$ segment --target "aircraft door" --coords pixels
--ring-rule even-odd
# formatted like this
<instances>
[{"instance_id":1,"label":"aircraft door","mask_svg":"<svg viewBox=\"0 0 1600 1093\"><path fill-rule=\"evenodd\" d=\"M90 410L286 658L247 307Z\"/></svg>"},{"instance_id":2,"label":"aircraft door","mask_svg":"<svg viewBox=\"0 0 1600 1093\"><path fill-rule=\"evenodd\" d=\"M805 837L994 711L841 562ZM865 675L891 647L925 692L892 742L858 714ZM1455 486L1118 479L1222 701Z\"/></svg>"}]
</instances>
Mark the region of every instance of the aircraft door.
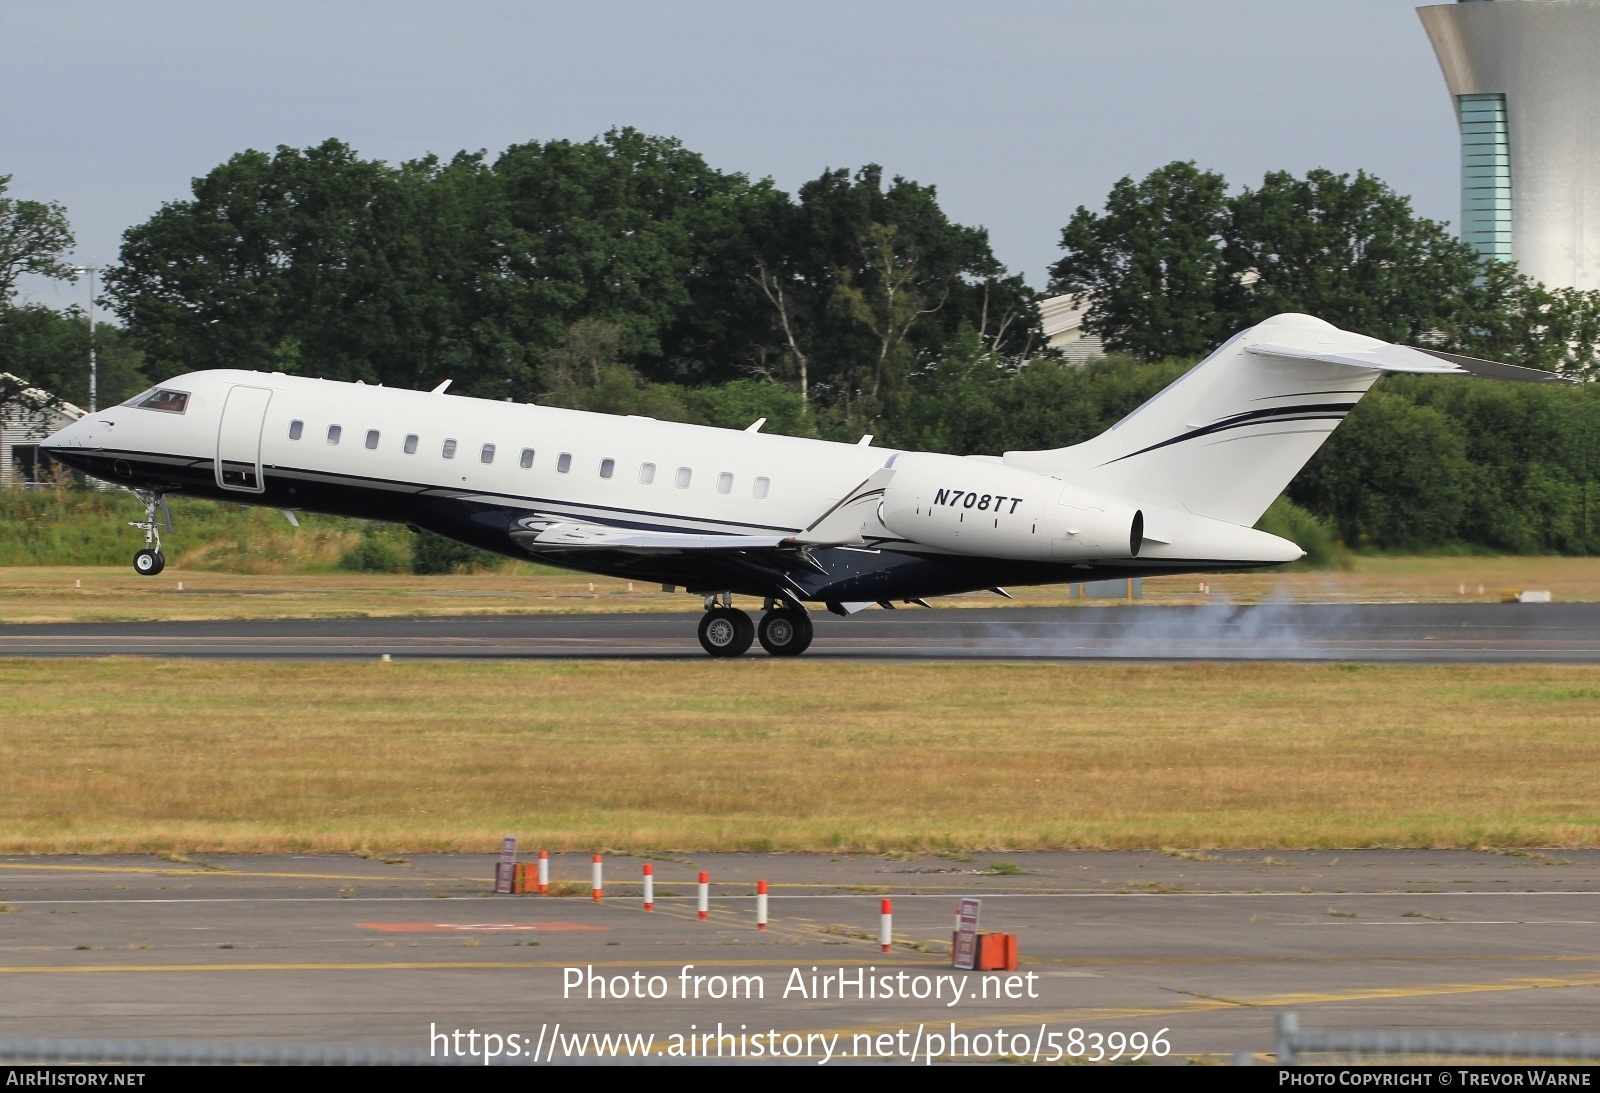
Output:
<instances>
[{"instance_id":1,"label":"aircraft door","mask_svg":"<svg viewBox=\"0 0 1600 1093\"><path fill-rule=\"evenodd\" d=\"M269 389L235 385L228 394L220 421L217 444L216 481L220 487L236 491L260 493L265 489L260 454L265 418L272 393Z\"/></svg>"}]
</instances>

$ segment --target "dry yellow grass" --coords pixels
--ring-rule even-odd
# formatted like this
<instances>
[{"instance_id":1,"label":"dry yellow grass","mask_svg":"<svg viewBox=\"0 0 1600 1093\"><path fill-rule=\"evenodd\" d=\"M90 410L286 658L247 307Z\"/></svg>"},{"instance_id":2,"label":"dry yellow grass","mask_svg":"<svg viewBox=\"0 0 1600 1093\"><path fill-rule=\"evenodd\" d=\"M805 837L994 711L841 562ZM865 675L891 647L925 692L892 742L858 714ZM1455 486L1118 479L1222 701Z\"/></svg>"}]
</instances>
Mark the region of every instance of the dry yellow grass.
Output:
<instances>
[{"instance_id":1,"label":"dry yellow grass","mask_svg":"<svg viewBox=\"0 0 1600 1093\"><path fill-rule=\"evenodd\" d=\"M1377 667L1334 665L854 665L819 662L274 664L112 660L0 662L4 728L0 733L0 852L492 849L508 831L552 849L858 849L1098 847L1571 846L1600 844L1600 670L1580 667Z\"/></svg>"},{"instance_id":2,"label":"dry yellow grass","mask_svg":"<svg viewBox=\"0 0 1600 1093\"><path fill-rule=\"evenodd\" d=\"M625 582L567 572L519 572L425 577L386 574L256 575L189 570L173 565L157 578L139 577L126 567L0 567L0 623L106 621L680 611L698 611L699 597L661 593L656 586L639 584L630 595ZM1207 602L1197 589L1202 579L1211 584L1212 601L1361 602L1498 600L1501 588L1550 589L1558 601L1600 601L1600 558L1519 557L1475 558L1356 558L1350 570L1273 572L1150 579L1144 583L1145 604L1187 604ZM1074 598L1072 585L1012 589L1013 602L985 592L939 599L939 607L1058 606L1106 606L1117 601Z\"/></svg>"}]
</instances>

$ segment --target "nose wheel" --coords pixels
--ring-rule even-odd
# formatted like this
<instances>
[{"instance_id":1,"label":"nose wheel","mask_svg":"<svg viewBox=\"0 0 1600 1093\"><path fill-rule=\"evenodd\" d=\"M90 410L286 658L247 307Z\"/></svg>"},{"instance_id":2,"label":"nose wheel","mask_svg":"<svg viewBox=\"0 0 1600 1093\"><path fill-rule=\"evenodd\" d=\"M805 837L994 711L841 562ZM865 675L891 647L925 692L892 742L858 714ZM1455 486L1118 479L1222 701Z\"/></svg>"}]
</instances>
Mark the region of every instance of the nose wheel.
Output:
<instances>
[{"instance_id":1,"label":"nose wheel","mask_svg":"<svg viewBox=\"0 0 1600 1093\"><path fill-rule=\"evenodd\" d=\"M711 608L700 620L698 631L699 641L707 653L714 657L737 657L743 655L750 647L755 637L755 628L748 615L727 605Z\"/></svg>"},{"instance_id":2,"label":"nose wheel","mask_svg":"<svg viewBox=\"0 0 1600 1093\"><path fill-rule=\"evenodd\" d=\"M798 656L808 648L813 638L813 627L809 617L804 610L788 607L770 610L764 614L757 628L757 636L763 648L772 656Z\"/></svg>"},{"instance_id":3,"label":"nose wheel","mask_svg":"<svg viewBox=\"0 0 1600 1093\"><path fill-rule=\"evenodd\" d=\"M136 554L133 565L135 572L143 576L155 576L162 572L166 563L161 550L160 529L161 525L157 518L159 512L164 518L169 530L171 526L163 494L136 490L135 494L145 507L145 520L130 522L130 526L145 532L145 547Z\"/></svg>"}]
</instances>

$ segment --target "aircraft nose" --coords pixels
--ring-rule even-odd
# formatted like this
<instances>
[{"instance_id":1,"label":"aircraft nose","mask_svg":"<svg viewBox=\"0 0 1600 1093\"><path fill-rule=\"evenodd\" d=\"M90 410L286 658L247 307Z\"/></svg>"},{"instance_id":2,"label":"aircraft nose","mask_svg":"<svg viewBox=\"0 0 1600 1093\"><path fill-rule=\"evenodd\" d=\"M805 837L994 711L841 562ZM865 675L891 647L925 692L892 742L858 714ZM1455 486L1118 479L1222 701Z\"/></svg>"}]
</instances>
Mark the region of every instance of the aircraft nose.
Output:
<instances>
[{"instance_id":1,"label":"aircraft nose","mask_svg":"<svg viewBox=\"0 0 1600 1093\"><path fill-rule=\"evenodd\" d=\"M83 419L69 423L40 442L40 448L47 452L62 448L81 447L85 431Z\"/></svg>"},{"instance_id":2,"label":"aircraft nose","mask_svg":"<svg viewBox=\"0 0 1600 1093\"><path fill-rule=\"evenodd\" d=\"M68 424L42 441L40 446L43 451L49 454L59 451L92 446L98 431L110 427L109 423L97 421L97 415L90 414Z\"/></svg>"}]
</instances>

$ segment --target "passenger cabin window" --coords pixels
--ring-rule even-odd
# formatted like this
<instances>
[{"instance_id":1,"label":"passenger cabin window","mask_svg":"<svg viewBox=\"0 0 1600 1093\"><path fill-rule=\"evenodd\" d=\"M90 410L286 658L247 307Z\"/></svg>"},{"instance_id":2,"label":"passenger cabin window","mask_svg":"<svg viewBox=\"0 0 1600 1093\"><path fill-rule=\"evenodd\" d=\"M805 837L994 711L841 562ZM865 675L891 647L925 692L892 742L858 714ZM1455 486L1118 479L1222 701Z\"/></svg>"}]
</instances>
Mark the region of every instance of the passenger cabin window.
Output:
<instances>
[{"instance_id":1,"label":"passenger cabin window","mask_svg":"<svg viewBox=\"0 0 1600 1093\"><path fill-rule=\"evenodd\" d=\"M378 447L380 436L379 430L368 430L365 437L365 447L369 450L374 450Z\"/></svg>"},{"instance_id":2,"label":"passenger cabin window","mask_svg":"<svg viewBox=\"0 0 1600 1093\"><path fill-rule=\"evenodd\" d=\"M418 448L419 438L416 434L408 434L405 438L403 446L404 453L408 455L415 454Z\"/></svg>"},{"instance_id":3,"label":"passenger cabin window","mask_svg":"<svg viewBox=\"0 0 1600 1093\"><path fill-rule=\"evenodd\" d=\"M185 413L189 393L163 389L156 389L136 403L137 407L171 413L180 414Z\"/></svg>"},{"instance_id":4,"label":"passenger cabin window","mask_svg":"<svg viewBox=\"0 0 1600 1093\"><path fill-rule=\"evenodd\" d=\"M685 489L689 487L692 477L692 469L687 467L681 467L677 469L675 480L676 487L680 489Z\"/></svg>"},{"instance_id":5,"label":"passenger cabin window","mask_svg":"<svg viewBox=\"0 0 1600 1093\"><path fill-rule=\"evenodd\" d=\"M342 426L338 425L329 425L326 436L328 445L335 445L339 444L342 433Z\"/></svg>"},{"instance_id":6,"label":"passenger cabin window","mask_svg":"<svg viewBox=\"0 0 1600 1093\"><path fill-rule=\"evenodd\" d=\"M522 450L520 458L520 466L524 469L529 469L533 466L535 457L535 450L530 448L526 448Z\"/></svg>"},{"instance_id":7,"label":"passenger cabin window","mask_svg":"<svg viewBox=\"0 0 1600 1093\"><path fill-rule=\"evenodd\" d=\"M730 494L733 486L733 475L729 472L723 472L718 475L716 485L716 489L719 494Z\"/></svg>"},{"instance_id":8,"label":"passenger cabin window","mask_svg":"<svg viewBox=\"0 0 1600 1093\"><path fill-rule=\"evenodd\" d=\"M448 438L443 441L441 454L444 459L452 459L456 456L457 442L454 438Z\"/></svg>"},{"instance_id":9,"label":"passenger cabin window","mask_svg":"<svg viewBox=\"0 0 1600 1093\"><path fill-rule=\"evenodd\" d=\"M288 437L293 441L297 441L301 439L303 434L303 421L299 420L294 420L290 422Z\"/></svg>"},{"instance_id":10,"label":"passenger cabin window","mask_svg":"<svg viewBox=\"0 0 1600 1093\"><path fill-rule=\"evenodd\" d=\"M483 444L480 453L480 462L484 464L490 464L494 461L496 445L492 444Z\"/></svg>"},{"instance_id":11,"label":"passenger cabin window","mask_svg":"<svg viewBox=\"0 0 1600 1093\"><path fill-rule=\"evenodd\" d=\"M763 499L768 496L770 488L770 480L766 477L757 477L754 482L753 491L754 498Z\"/></svg>"},{"instance_id":12,"label":"passenger cabin window","mask_svg":"<svg viewBox=\"0 0 1600 1093\"><path fill-rule=\"evenodd\" d=\"M613 477L615 469L615 459L607 458L600 463L600 477L603 479L609 479Z\"/></svg>"},{"instance_id":13,"label":"passenger cabin window","mask_svg":"<svg viewBox=\"0 0 1600 1093\"><path fill-rule=\"evenodd\" d=\"M641 465L639 473L639 480L641 484L649 485L653 483L656 471L656 465L650 462L646 462Z\"/></svg>"},{"instance_id":14,"label":"passenger cabin window","mask_svg":"<svg viewBox=\"0 0 1600 1093\"><path fill-rule=\"evenodd\" d=\"M562 474L569 473L572 461L572 457L571 453L561 453L558 457L556 470Z\"/></svg>"}]
</instances>

